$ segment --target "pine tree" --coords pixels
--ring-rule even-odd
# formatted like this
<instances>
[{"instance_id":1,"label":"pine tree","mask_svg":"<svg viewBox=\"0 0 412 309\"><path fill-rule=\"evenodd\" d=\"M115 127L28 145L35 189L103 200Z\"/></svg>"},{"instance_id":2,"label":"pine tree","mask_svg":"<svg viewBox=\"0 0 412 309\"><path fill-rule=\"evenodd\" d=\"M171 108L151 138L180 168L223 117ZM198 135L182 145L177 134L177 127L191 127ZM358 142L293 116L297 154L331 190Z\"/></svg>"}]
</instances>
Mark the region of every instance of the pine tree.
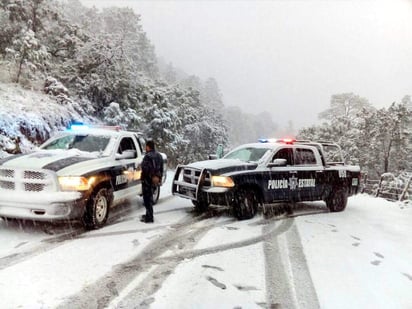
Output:
<instances>
[{"instance_id":1,"label":"pine tree","mask_svg":"<svg viewBox=\"0 0 412 309\"><path fill-rule=\"evenodd\" d=\"M30 29L26 30L23 30L18 37L14 40L12 46L6 49L10 62L15 65L15 75L14 82L19 83L20 79L23 74L26 74L28 78L32 77L34 73L39 70L44 71L43 67L50 55L47 51L46 47L42 45L36 37L34 32Z\"/></svg>"},{"instance_id":2,"label":"pine tree","mask_svg":"<svg viewBox=\"0 0 412 309\"><path fill-rule=\"evenodd\" d=\"M332 107L320 115L328 120L320 126L315 126L303 129L299 133L299 138L317 140L318 139L335 141L342 146L347 163L359 164L363 172L368 173L369 177L377 179L383 174L390 172L398 175L402 170L407 170L411 168L411 157L410 153L411 145L411 131L412 115L408 107L409 102L406 96L401 104L394 103L388 108L384 108L377 110L367 104L363 104L364 100L357 100L357 103L351 107L347 105L345 100L336 100L337 97L341 98L341 96L333 96Z\"/></svg>"},{"instance_id":3,"label":"pine tree","mask_svg":"<svg viewBox=\"0 0 412 309\"><path fill-rule=\"evenodd\" d=\"M332 95L330 104L330 108L319 114L319 118L327 121L334 122L342 122L342 119L345 123L345 128L349 129L353 120L356 118L358 113L363 109L370 109L372 108L368 100L352 93L344 93L340 94Z\"/></svg>"}]
</instances>

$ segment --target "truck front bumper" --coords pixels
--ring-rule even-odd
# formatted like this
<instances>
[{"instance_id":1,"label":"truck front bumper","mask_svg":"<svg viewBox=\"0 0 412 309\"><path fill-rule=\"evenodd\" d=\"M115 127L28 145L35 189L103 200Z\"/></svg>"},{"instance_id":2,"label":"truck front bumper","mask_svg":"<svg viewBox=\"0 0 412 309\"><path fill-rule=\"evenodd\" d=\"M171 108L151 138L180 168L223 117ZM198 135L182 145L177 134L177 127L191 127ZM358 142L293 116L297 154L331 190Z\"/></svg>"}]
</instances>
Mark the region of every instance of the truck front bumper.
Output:
<instances>
[{"instance_id":1,"label":"truck front bumper","mask_svg":"<svg viewBox=\"0 0 412 309\"><path fill-rule=\"evenodd\" d=\"M80 192L55 192L41 193L43 194L25 192L24 194L15 192L11 192L5 193L0 194L0 217L45 221L49 221L78 218L83 215L85 207L85 200Z\"/></svg>"},{"instance_id":2,"label":"truck front bumper","mask_svg":"<svg viewBox=\"0 0 412 309\"><path fill-rule=\"evenodd\" d=\"M195 201L204 200L210 203L218 205L227 205L233 198L233 188L212 186L212 175L205 169L197 169L189 167L183 165L179 165L176 170L172 183L172 194L178 196Z\"/></svg>"}]
</instances>

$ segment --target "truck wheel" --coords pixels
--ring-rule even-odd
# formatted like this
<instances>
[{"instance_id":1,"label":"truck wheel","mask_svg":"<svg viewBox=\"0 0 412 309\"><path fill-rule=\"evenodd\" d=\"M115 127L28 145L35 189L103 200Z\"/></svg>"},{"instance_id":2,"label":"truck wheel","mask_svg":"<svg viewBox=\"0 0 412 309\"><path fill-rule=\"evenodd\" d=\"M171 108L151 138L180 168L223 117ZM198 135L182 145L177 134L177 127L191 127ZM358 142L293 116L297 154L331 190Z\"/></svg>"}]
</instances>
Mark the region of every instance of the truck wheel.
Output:
<instances>
[{"instance_id":1,"label":"truck wheel","mask_svg":"<svg viewBox=\"0 0 412 309\"><path fill-rule=\"evenodd\" d=\"M203 196L201 196L197 199L199 200L192 200L192 203L195 207L195 211L199 213L202 213L207 211L209 207L210 203L208 202L207 197Z\"/></svg>"},{"instance_id":2,"label":"truck wheel","mask_svg":"<svg viewBox=\"0 0 412 309\"><path fill-rule=\"evenodd\" d=\"M102 227L106 222L108 217L109 211L109 204L108 192L106 188L101 188L94 192L91 198L88 202L85 212L83 216L83 223L87 229L96 229Z\"/></svg>"},{"instance_id":3,"label":"truck wheel","mask_svg":"<svg viewBox=\"0 0 412 309\"><path fill-rule=\"evenodd\" d=\"M327 206L331 212L338 212L343 211L346 207L348 198L348 194L346 190L343 188L339 188L341 189L334 190L326 200L326 204Z\"/></svg>"},{"instance_id":4,"label":"truck wheel","mask_svg":"<svg viewBox=\"0 0 412 309\"><path fill-rule=\"evenodd\" d=\"M153 205L157 203L159 199L160 191L160 186L154 186L153 189Z\"/></svg>"},{"instance_id":5,"label":"truck wheel","mask_svg":"<svg viewBox=\"0 0 412 309\"><path fill-rule=\"evenodd\" d=\"M240 220L250 219L254 217L257 211L258 205L258 199L256 193L253 189L246 188L238 191L236 195L234 207L234 213L236 217Z\"/></svg>"}]
</instances>

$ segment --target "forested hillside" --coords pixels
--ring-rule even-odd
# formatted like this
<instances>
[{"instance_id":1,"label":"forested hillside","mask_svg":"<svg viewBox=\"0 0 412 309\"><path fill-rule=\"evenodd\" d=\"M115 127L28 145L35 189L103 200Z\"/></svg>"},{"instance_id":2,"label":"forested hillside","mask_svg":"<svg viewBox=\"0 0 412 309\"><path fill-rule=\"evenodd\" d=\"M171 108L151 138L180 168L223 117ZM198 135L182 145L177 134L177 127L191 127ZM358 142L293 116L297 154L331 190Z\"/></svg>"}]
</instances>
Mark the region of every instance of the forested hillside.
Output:
<instances>
[{"instance_id":1,"label":"forested hillside","mask_svg":"<svg viewBox=\"0 0 412 309\"><path fill-rule=\"evenodd\" d=\"M348 163L359 164L364 172L374 179L379 179L383 173L392 173L397 175L403 171L412 171L412 104L411 97L407 95L399 102L394 102L387 108L376 109L366 99L352 93L344 93L331 96L330 108L321 113L319 117L322 124L302 129L299 133L299 138L317 140L334 141L340 144L344 151L345 158Z\"/></svg>"},{"instance_id":2,"label":"forested hillside","mask_svg":"<svg viewBox=\"0 0 412 309\"><path fill-rule=\"evenodd\" d=\"M0 81L8 84L13 83L22 87L47 94L62 106L75 110L81 118L86 116L92 121L120 125L127 130L136 130L155 140L161 150L167 153L172 164L202 159L209 153L214 153L218 144L227 146L238 142L238 138L231 140L228 132L236 132L239 125L249 129L256 121L228 123L225 117L227 113L217 82L212 78L203 81L196 76L185 73L157 59L154 47L144 31L138 14L130 9L113 7L101 10L85 7L77 0L62 1L42 0L3 0L0 5ZM48 133L39 135L37 139L31 141L38 144L53 131L62 128L49 123L44 119L43 129ZM27 137L24 130L13 131L17 135L11 137L6 134L10 130L3 128L0 132L5 140ZM60 121L63 126L71 120L67 113ZM255 139L257 135L246 134L241 142L251 138ZM258 118L240 112L243 118ZM269 118L268 131L275 126ZM253 129L247 132L257 132Z\"/></svg>"}]
</instances>

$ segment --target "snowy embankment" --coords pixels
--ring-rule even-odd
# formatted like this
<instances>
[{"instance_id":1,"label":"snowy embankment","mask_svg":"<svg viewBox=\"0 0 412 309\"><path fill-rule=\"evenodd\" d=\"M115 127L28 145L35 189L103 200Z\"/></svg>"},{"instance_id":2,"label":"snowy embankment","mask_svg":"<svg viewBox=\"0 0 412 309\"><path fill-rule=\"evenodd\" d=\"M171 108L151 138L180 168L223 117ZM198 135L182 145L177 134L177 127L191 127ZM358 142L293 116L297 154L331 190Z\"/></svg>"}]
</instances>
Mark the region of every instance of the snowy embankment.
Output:
<instances>
[{"instance_id":1,"label":"snowy embankment","mask_svg":"<svg viewBox=\"0 0 412 309\"><path fill-rule=\"evenodd\" d=\"M65 128L71 120L80 120L85 119L69 104L61 104L57 103L56 98L37 91L26 90L15 84L6 84L0 83L0 158L7 156L11 153L18 153L19 149L23 152L29 151L49 137L54 132Z\"/></svg>"}]
</instances>

